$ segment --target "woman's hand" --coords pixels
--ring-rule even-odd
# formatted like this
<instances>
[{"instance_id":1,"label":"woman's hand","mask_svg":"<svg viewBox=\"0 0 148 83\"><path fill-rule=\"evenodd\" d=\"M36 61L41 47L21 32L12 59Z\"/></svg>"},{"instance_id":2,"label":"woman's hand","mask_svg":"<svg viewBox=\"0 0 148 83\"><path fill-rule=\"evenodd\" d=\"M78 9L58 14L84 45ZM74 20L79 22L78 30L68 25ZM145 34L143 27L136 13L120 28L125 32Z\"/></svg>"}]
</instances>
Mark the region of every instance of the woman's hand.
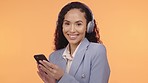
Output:
<instances>
[{"instance_id":1,"label":"woman's hand","mask_svg":"<svg viewBox=\"0 0 148 83\"><path fill-rule=\"evenodd\" d=\"M49 74L48 74L44 71L43 71L39 65L40 65L39 63L38 67L38 71L37 72L39 76L43 81L45 83L56 83L55 79Z\"/></svg>"},{"instance_id":2,"label":"woman's hand","mask_svg":"<svg viewBox=\"0 0 148 83\"><path fill-rule=\"evenodd\" d=\"M43 70L45 74L46 71L46 74L50 76L51 77L52 77L57 80L59 80L64 74L64 70L59 67L56 65L52 63L48 62L44 60L39 62L44 65L39 65L39 69L40 68L42 72Z\"/></svg>"}]
</instances>

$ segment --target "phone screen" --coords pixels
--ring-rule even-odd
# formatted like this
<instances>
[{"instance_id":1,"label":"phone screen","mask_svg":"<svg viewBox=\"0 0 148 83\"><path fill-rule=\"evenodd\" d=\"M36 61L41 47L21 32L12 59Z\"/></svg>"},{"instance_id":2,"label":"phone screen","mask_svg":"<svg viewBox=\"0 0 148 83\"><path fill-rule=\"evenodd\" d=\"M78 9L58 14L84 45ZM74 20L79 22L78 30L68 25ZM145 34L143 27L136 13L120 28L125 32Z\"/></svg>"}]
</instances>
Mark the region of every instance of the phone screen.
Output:
<instances>
[{"instance_id":1,"label":"phone screen","mask_svg":"<svg viewBox=\"0 0 148 83\"><path fill-rule=\"evenodd\" d=\"M36 54L38 55L34 55L34 57L38 64L42 64L38 61L41 60L43 60L41 61L45 60L49 62L47 58L46 59L45 55L41 54Z\"/></svg>"}]
</instances>

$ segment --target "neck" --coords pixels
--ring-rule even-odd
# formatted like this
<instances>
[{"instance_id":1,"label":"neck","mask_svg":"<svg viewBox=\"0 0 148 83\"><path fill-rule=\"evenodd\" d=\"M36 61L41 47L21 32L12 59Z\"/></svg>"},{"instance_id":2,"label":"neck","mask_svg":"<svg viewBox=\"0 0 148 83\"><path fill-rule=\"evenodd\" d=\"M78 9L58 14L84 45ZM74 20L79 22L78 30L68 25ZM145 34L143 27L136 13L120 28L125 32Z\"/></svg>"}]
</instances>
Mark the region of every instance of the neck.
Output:
<instances>
[{"instance_id":1,"label":"neck","mask_svg":"<svg viewBox=\"0 0 148 83\"><path fill-rule=\"evenodd\" d=\"M77 47L79 45L76 45L70 44L69 47L71 57Z\"/></svg>"},{"instance_id":2,"label":"neck","mask_svg":"<svg viewBox=\"0 0 148 83\"><path fill-rule=\"evenodd\" d=\"M80 43L80 42L76 44L69 44L69 49L71 57L74 57L72 55L75 50ZM84 39L84 38L83 37L83 39Z\"/></svg>"}]
</instances>

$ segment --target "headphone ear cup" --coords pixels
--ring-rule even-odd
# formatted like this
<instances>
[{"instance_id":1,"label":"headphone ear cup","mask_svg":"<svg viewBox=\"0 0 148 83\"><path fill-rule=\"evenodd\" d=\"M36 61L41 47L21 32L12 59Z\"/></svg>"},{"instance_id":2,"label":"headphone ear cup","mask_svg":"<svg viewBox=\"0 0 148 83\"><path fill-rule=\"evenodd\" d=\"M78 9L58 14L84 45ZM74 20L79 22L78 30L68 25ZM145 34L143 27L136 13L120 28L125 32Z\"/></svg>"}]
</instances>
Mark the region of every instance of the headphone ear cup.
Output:
<instances>
[{"instance_id":1,"label":"headphone ear cup","mask_svg":"<svg viewBox=\"0 0 148 83\"><path fill-rule=\"evenodd\" d=\"M94 21L90 21L87 26L87 33L92 33L94 28Z\"/></svg>"}]
</instances>

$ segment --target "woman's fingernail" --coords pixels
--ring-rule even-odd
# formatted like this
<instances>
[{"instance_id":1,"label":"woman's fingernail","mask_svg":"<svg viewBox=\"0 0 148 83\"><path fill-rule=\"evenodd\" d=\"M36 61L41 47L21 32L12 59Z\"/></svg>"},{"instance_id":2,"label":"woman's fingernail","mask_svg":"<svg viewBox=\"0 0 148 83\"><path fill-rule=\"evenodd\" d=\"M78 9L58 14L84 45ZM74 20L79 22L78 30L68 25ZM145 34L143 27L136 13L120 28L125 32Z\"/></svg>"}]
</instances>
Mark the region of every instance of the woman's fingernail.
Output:
<instances>
[{"instance_id":1,"label":"woman's fingernail","mask_svg":"<svg viewBox=\"0 0 148 83\"><path fill-rule=\"evenodd\" d=\"M45 60L43 60L43 62L48 62Z\"/></svg>"},{"instance_id":2,"label":"woman's fingernail","mask_svg":"<svg viewBox=\"0 0 148 83\"><path fill-rule=\"evenodd\" d=\"M43 61L39 60L40 63L43 63L41 62Z\"/></svg>"}]
</instances>

